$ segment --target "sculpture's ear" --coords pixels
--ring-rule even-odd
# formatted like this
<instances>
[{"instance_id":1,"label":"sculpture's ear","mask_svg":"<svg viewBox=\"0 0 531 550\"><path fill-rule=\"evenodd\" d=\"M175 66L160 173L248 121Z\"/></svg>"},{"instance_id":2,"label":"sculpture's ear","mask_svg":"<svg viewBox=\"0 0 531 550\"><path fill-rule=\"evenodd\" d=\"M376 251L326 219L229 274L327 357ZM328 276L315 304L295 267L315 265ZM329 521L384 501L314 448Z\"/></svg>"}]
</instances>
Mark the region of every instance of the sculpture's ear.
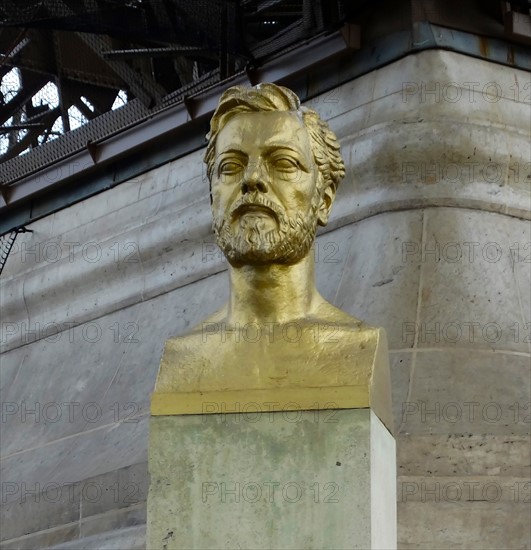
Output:
<instances>
[{"instance_id":1,"label":"sculpture's ear","mask_svg":"<svg viewBox=\"0 0 531 550\"><path fill-rule=\"evenodd\" d=\"M318 224L325 227L328 222L329 216L336 192L331 181L325 188L323 192L322 191L321 201L318 212Z\"/></svg>"}]
</instances>

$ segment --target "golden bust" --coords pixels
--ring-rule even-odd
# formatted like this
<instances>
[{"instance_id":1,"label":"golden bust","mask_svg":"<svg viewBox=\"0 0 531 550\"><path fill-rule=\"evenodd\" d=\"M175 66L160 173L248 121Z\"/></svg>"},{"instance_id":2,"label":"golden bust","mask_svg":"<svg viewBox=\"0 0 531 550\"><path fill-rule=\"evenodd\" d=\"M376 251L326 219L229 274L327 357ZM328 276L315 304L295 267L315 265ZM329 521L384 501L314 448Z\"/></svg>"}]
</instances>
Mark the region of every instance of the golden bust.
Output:
<instances>
[{"instance_id":1,"label":"golden bust","mask_svg":"<svg viewBox=\"0 0 531 550\"><path fill-rule=\"evenodd\" d=\"M301 106L298 97L289 89L272 84L261 84L252 88L232 87L223 94L212 118L205 157L211 189L213 224L217 242L229 263L230 299L226 305L186 335L168 340L158 376L153 403L154 414L170 414L176 406L177 393L182 404L184 395L253 390L261 391L265 400L285 391L311 387L317 389L325 387L349 388L358 387L367 395L378 353L385 364L386 345L384 332L367 326L326 301L315 288L313 243L318 225L326 226L338 185L346 172L336 136L314 110Z\"/></svg>"}]
</instances>

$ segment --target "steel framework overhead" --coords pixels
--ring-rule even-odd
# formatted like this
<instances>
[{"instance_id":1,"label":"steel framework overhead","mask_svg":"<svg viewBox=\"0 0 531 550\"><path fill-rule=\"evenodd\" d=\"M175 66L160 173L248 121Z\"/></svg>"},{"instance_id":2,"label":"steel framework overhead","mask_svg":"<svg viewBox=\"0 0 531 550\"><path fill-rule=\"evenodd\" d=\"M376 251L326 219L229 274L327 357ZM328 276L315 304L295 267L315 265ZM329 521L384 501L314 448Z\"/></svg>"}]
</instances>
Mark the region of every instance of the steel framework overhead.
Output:
<instances>
[{"instance_id":1,"label":"steel framework overhead","mask_svg":"<svg viewBox=\"0 0 531 550\"><path fill-rule=\"evenodd\" d=\"M341 1L314 2L306 0L109 0L4 0L0 5L0 77L16 70L4 84L0 98L0 121L3 139L0 145L0 162L6 161L80 125L97 119L112 109L119 94L123 104L137 98L136 107L129 110L129 121L142 117L145 113L181 98L182 94L228 77L245 67L259 64L261 60L301 40L337 28L348 15ZM54 86L48 93L52 99L35 95L51 82ZM76 113L77 121L72 120L72 113ZM111 120L114 130L118 121Z\"/></svg>"},{"instance_id":2,"label":"steel framework overhead","mask_svg":"<svg viewBox=\"0 0 531 550\"><path fill-rule=\"evenodd\" d=\"M209 113L212 98L228 83L255 83L265 78L279 82L294 74L305 75L318 62L326 70L331 57L356 51L361 46L360 57L346 73L350 78L423 46L453 48L495 61L518 65L522 59L522 45L531 44L531 1L523 0L504 2L497 0L365 0L0 0L0 215L0 234L26 223L61 206L55 198L54 205L38 208L46 193L88 170L119 158L130 145L137 151L165 127L164 116L175 116L174 125L186 125ZM453 33L451 45L443 31L423 42L414 38L432 23L443 29L463 31L477 37L478 43L460 38L459 33ZM502 40L508 47L500 59L500 46L485 47L483 40ZM373 45L386 40L387 50L382 53ZM191 147L198 147L191 134L187 133ZM25 204L24 215L15 211Z\"/></svg>"}]
</instances>

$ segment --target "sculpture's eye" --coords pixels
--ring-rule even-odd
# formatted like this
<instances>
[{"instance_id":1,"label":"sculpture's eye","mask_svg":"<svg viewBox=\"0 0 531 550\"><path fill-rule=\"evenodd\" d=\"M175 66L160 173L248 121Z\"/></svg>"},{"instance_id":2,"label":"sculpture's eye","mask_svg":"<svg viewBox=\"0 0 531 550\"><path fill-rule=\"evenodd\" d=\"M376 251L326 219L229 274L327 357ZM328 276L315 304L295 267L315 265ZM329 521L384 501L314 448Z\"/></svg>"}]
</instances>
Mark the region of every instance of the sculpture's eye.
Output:
<instances>
[{"instance_id":1,"label":"sculpture's eye","mask_svg":"<svg viewBox=\"0 0 531 550\"><path fill-rule=\"evenodd\" d=\"M282 157L277 157L273 158L273 163L276 170L286 172L296 172L299 168L298 162L294 159L284 156L280 156Z\"/></svg>"},{"instance_id":2,"label":"sculpture's eye","mask_svg":"<svg viewBox=\"0 0 531 550\"><path fill-rule=\"evenodd\" d=\"M235 160L231 159L232 160L227 160L220 163L218 170L219 175L232 175L237 173L243 169L243 165Z\"/></svg>"}]
</instances>

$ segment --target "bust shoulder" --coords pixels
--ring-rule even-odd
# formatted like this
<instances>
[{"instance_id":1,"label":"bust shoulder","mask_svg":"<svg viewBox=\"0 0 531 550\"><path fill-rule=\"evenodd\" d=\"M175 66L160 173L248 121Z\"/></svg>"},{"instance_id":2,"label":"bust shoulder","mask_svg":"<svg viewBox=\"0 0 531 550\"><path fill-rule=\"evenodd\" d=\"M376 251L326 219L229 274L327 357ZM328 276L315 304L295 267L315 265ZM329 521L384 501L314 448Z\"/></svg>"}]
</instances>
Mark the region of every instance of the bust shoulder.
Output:
<instances>
[{"instance_id":1,"label":"bust shoulder","mask_svg":"<svg viewBox=\"0 0 531 550\"><path fill-rule=\"evenodd\" d=\"M371 359L382 339L383 330L368 325L338 310L332 317L315 316L282 324L278 323L249 323L241 325L227 323L223 314L214 314L187 334L169 339L166 343L155 392L215 391L231 388L244 389L304 385L310 378L317 385L322 384L339 383L346 374L350 381L357 370L360 379L370 377Z\"/></svg>"}]
</instances>

